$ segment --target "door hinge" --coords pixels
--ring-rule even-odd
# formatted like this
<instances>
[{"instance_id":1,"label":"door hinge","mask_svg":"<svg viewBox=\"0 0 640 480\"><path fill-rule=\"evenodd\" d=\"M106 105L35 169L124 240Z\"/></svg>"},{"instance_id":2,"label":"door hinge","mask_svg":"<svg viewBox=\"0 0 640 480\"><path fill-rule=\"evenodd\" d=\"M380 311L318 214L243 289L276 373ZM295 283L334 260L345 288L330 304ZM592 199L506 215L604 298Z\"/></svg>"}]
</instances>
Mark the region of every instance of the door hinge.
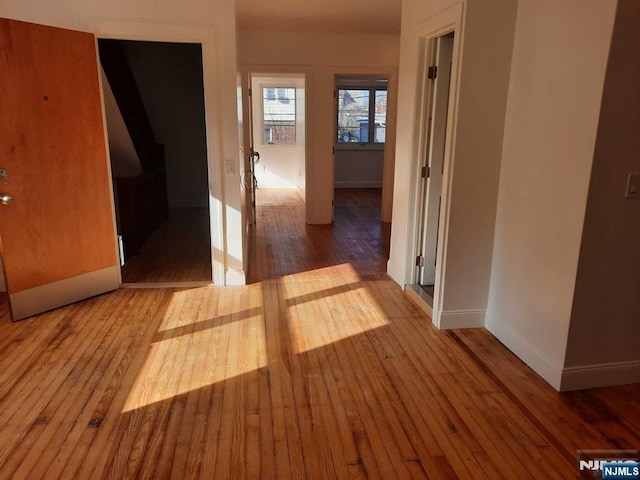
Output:
<instances>
[{"instance_id":1,"label":"door hinge","mask_svg":"<svg viewBox=\"0 0 640 480\"><path fill-rule=\"evenodd\" d=\"M427 78L431 80L433 80L437 78L437 73L438 67L436 66L432 66L428 67L428 73Z\"/></svg>"},{"instance_id":2,"label":"door hinge","mask_svg":"<svg viewBox=\"0 0 640 480\"><path fill-rule=\"evenodd\" d=\"M248 96L251 97L252 97L252 90L250 87L248 90Z\"/></svg>"},{"instance_id":3,"label":"door hinge","mask_svg":"<svg viewBox=\"0 0 640 480\"><path fill-rule=\"evenodd\" d=\"M423 178L429 178L430 176L430 167L428 166L424 166L422 167L421 176Z\"/></svg>"},{"instance_id":4,"label":"door hinge","mask_svg":"<svg viewBox=\"0 0 640 480\"><path fill-rule=\"evenodd\" d=\"M332 147L332 152L335 156L335 147L336 146Z\"/></svg>"},{"instance_id":5,"label":"door hinge","mask_svg":"<svg viewBox=\"0 0 640 480\"><path fill-rule=\"evenodd\" d=\"M420 255L416 257L416 266L419 267L424 267L424 257Z\"/></svg>"}]
</instances>

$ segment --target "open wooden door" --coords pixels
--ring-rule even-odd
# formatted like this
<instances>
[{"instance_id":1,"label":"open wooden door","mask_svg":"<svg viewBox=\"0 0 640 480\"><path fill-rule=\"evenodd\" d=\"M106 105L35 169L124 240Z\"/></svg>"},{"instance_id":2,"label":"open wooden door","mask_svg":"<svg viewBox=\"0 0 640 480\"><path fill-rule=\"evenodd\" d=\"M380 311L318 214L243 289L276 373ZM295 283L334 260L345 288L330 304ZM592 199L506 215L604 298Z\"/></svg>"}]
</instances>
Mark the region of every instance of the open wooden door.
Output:
<instances>
[{"instance_id":1,"label":"open wooden door","mask_svg":"<svg viewBox=\"0 0 640 480\"><path fill-rule=\"evenodd\" d=\"M95 38L91 34L48 27L0 18L0 175L5 170L6 175L0 183L0 245L13 321L118 288L120 282L113 214L111 184L106 152Z\"/></svg>"}]
</instances>

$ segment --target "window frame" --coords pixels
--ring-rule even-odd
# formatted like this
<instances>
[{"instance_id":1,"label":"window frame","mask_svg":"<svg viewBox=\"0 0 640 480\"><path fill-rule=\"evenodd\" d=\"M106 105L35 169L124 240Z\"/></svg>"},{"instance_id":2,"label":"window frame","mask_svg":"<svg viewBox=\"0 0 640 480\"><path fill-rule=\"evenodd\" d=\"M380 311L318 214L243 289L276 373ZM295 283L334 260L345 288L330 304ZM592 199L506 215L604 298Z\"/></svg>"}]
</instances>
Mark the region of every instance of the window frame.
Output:
<instances>
[{"instance_id":1,"label":"window frame","mask_svg":"<svg viewBox=\"0 0 640 480\"><path fill-rule=\"evenodd\" d=\"M340 85L338 82L335 87L335 122L334 142L336 150L384 150L386 142L386 113L385 116L385 142L375 142L375 112L376 92L382 91L386 92L388 97L388 85L380 86L382 85ZM369 92L368 125L368 138L367 142L338 142L338 136L339 125L338 122L340 110L339 106L340 100L339 92L342 90L360 90Z\"/></svg>"},{"instance_id":2,"label":"window frame","mask_svg":"<svg viewBox=\"0 0 640 480\"><path fill-rule=\"evenodd\" d=\"M298 144L298 131L297 92L297 88L295 85L283 83L283 84L277 83L279 84L262 84L259 86L261 95L260 104L260 123L261 127L260 131L261 145L266 146L289 146ZM279 90L293 90L293 99L288 99L293 101L293 119L294 137L293 141L283 142L271 142L265 141L265 129L272 126L265 123L265 100L274 101L272 100L279 101L280 99L278 93ZM275 98L268 98L266 91L269 90L274 90Z\"/></svg>"}]
</instances>

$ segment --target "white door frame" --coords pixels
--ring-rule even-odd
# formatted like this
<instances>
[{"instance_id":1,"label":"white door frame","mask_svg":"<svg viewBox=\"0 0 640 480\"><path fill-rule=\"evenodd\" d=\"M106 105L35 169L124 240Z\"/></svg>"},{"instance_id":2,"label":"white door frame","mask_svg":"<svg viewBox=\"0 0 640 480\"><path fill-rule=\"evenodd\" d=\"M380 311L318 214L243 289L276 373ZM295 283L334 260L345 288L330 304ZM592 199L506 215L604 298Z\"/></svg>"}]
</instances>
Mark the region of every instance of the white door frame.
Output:
<instances>
[{"instance_id":1,"label":"white door frame","mask_svg":"<svg viewBox=\"0 0 640 480\"><path fill-rule=\"evenodd\" d=\"M458 104L460 81L459 74L462 57L464 6L461 2L424 23L418 28L419 54L419 64L416 95L415 99L417 108L413 139L410 196L410 211L415 212L410 220L411 224L407 238L406 270L407 274L406 284L417 284L418 280L416 261L421 223L421 191L422 187L421 168L426 152L428 131L426 125L430 108L429 96L431 85L426 73L431 61L429 44L439 37L455 31L451 76L446 138L445 143L442 194L442 205L439 218L440 227L438 232L434 296L432 320L435 326L439 328L444 299L449 221L451 209L451 190L455 152L454 151L456 133Z\"/></svg>"},{"instance_id":2,"label":"white door frame","mask_svg":"<svg viewBox=\"0 0 640 480\"><path fill-rule=\"evenodd\" d=\"M397 121L397 96L398 74L397 68L393 67L334 67L331 72L333 77L333 86L335 90L337 77L383 78L387 80L387 129L384 147L383 160L382 203L381 210L381 221L387 223L391 222L391 217L393 201L393 193L395 158L396 125ZM337 131L337 100L334 98L333 118L333 128L332 147L335 146ZM335 153L331 157L331 198L333 199L335 187Z\"/></svg>"},{"instance_id":3,"label":"white door frame","mask_svg":"<svg viewBox=\"0 0 640 480\"><path fill-rule=\"evenodd\" d=\"M181 43L200 43L202 50L205 122L207 149L211 247L212 281L218 285L225 285L225 260L227 252L224 237L224 200L222 182L224 177L221 158L221 127L218 117L219 110L218 89L215 28L185 25L113 22L100 22L95 27L93 32L96 38ZM105 136L106 134L106 118L105 120Z\"/></svg>"},{"instance_id":4,"label":"white door frame","mask_svg":"<svg viewBox=\"0 0 640 480\"><path fill-rule=\"evenodd\" d=\"M250 76L274 74L283 75L304 75L305 89L304 99L305 103L305 199L305 223L309 217L310 213L308 208L309 202L306 201L306 196L309 189L309 162L312 140L311 135L313 122L313 118L309 111L309 93L312 88L311 67L307 65L282 65L260 64L239 64L239 70L241 77L243 112L243 122L247 122L251 116L247 115L248 109L252 108L249 93L251 87ZM243 129L244 141L244 145L248 146L250 141L248 137L250 134L250 130L246 124ZM248 204L247 209L252 208Z\"/></svg>"}]
</instances>

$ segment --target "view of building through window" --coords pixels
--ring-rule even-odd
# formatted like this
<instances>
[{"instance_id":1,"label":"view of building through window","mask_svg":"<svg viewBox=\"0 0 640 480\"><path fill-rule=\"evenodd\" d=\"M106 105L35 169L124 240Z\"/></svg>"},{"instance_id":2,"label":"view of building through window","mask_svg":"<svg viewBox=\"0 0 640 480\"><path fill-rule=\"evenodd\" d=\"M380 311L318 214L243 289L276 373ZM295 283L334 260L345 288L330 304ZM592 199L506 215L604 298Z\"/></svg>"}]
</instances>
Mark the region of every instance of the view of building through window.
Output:
<instances>
[{"instance_id":1,"label":"view of building through window","mask_svg":"<svg viewBox=\"0 0 640 480\"><path fill-rule=\"evenodd\" d=\"M384 143L386 131L387 97L387 89L371 88L338 89L337 125L337 143Z\"/></svg>"},{"instance_id":2,"label":"view of building through window","mask_svg":"<svg viewBox=\"0 0 640 480\"><path fill-rule=\"evenodd\" d=\"M296 93L295 88L283 87L262 87L263 111L263 143L268 144L291 144L296 142Z\"/></svg>"}]
</instances>

